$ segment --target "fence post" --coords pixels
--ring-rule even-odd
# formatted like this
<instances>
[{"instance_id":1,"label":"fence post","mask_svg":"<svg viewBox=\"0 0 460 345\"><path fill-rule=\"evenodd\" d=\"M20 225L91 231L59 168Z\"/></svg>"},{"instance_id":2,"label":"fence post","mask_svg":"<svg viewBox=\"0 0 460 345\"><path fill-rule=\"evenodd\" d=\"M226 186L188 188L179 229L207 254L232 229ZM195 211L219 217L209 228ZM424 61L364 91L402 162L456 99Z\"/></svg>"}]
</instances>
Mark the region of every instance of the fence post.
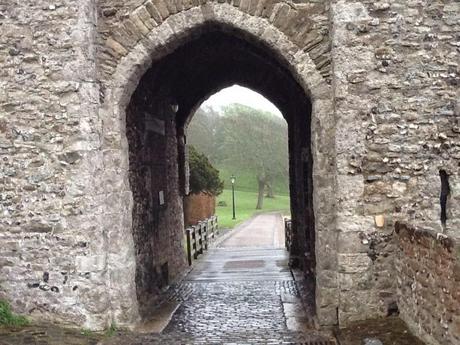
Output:
<instances>
[{"instance_id":1,"label":"fence post","mask_svg":"<svg viewBox=\"0 0 460 345\"><path fill-rule=\"evenodd\" d=\"M199 232L197 226L192 226L193 230L193 235L194 249L193 256L195 260L196 260L199 254L199 247L200 243Z\"/></svg>"},{"instance_id":2,"label":"fence post","mask_svg":"<svg viewBox=\"0 0 460 345\"><path fill-rule=\"evenodd\" d=\"M200 245L200 249L199 253L200 255L204 253L203 235L203 233L202 222L201 224L201 221L198 225L199 233Z\"/></svg>"},{"instance_id":3,"label":"fence post","mask_svg":"<svg viewBox=\"0 0 460 345\"><path fill-rule=\"evenodd\" d=\"M198 259L198 256L204 253L204 250L208 250L210 238L215 239L217 233L218 236L218 220L217 216L213 216L203 221L202 221L197 224L190 227L185 230L186 234L187 256L189 266L191 266L194 260Z\"/></svg>"},{"instance_id":4,"label":"fence post","mask_svg":"<svg viewBox=\"0 0 460 345\"><path fill-rule=\"evenodd\" d=\"M188 228L186 230L187 252L187 256L189 265L190 267L192 264L192 248L191 237L191 233L192 229Z\"/></svg>"},{"instance_id":5,"label":"fence post","mask_svg":"<svg viewBox=\"0 0 460 345\"><path fill-rule=\"evenodd\" d=\"M288 239L287 222L287 218L284 218L284 223L285 239L285 247L289 252L288 243Z\"/></svg>"},{"instance_id":6,"label":"fence post","mask_svg":"<svg viewBox=\"0 0 460 345\"><path fill-rule=\"evenodd\" d=\"M208 235L209 237L208 230L208 224L207 220L201 223L204 228L204 249L207 250L208 250Z\"/></svg>"},{"instance_id":7,"label":"fence post","mask_svg":"<svg viewBox=\"0 0 460 345\"><path fill-rule=\"evenodd\" d=\"M212 236L213 241L216 237L216 223L214 221L214 217L211 217L210 222L211 222Z\"/></svg>"},{"instance_id":8,"label":"fence post","mask_svg":"<svg viewBox=\"0 0 460 345\"><path fill-rule=\"evenodd\" d=\"M214 240L214 231L213 227L212 218L208 218L206 221L207 223L209 238L212 240Z\"/></svg>"}]
</instances>

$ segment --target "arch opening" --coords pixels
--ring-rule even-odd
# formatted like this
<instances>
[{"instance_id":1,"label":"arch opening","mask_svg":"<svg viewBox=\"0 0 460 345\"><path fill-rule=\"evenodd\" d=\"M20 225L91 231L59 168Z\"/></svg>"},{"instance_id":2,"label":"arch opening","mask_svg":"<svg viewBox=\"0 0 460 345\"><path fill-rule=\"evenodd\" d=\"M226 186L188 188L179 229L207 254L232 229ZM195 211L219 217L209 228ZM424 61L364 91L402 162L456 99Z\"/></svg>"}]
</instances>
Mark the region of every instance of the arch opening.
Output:
<instances>
[{"instance_id":1,"label":"arch opening","mask_svg":"<svg viewBox=\"0 0 460 345\"><path fill-rule=\"evenodd\" d=\"M141 79L126 109L126 130L129 147L129 180L134 202L132 223L136 260L136 287L141 316L146 316L156 302L161 290L182 273L186 265L183 240L184 221L182 199L188 192L188 184L186 150L186 128L196 110L209 96L226 87L236 84L252 89L269 99L282 113L288 125L289 147L289 172L292 220L295 240L291 249L291 262L313 276L315 271L315 226L313 206L313 164L311 148L311 126L312 104L305 91L296 81L287 67L269 48L236 32L225 31L214 25L209 25L198 35L192 35L189 40L170 54L153 63Z\"/></svg>"},{"instance_id":2,"label":"arch opening","mask_svg":"<svg viewBox=\"0 0 460 345\"><path fill-rule=\"evenodd\" d=\"M185 220L186 226L194 225L199 221L214 215L218 215L220 228L231 228L239 225L257 210L263 213L275 211L286 216L290 215L289 190L288 145L287 124L276 106L264 97L256 92L238 85L234 85L216 93L203 103L194 115L186 129L187 146L190 175L189 180L191 195L185 197ZM198 188L205 187L214 192L220 192L218 188L212 189L216 184L205 186L200 175L201 168L197 161L202 161L203 155L218 172L223 192L212 196L206 195ZM276 248L285 246L285 240L273 239L270 233L263 237L261 235L261 242L270 247L276 242ZM240 201L233 211L234 200L232 186ZM280 238L285 235L280 226L273 227L281 230ZM241 245L254 246L254 242L250 241ZM215 199L216 207L206 201ZM281 224L276 217L275 224Z\"/></svg>"}]
</instances>

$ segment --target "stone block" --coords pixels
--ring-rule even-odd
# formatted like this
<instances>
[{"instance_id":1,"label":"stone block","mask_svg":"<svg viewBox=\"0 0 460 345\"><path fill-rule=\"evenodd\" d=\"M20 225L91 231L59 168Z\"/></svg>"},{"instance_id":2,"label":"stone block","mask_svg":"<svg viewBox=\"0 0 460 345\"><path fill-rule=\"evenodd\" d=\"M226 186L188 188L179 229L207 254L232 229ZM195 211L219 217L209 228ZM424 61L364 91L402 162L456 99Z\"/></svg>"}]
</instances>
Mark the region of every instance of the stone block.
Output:
<instances>
[{"instance_id":1,"label":"stone block","mask_svg":"<svg viewBox=\"0 0 460 345\"><path fill-rule=\"evenodd\" d=\"M369 249L368 242L363 235L364 231L357 231L351 232L343 232L339 233L338 240L338 252L341 253L346 254L367 253L368 249Z\"/></svg>"},{"instance_id":2,"label":"stone block","mask_svg":"<svg viewBox=\"0 0 460 345\"><path fill-rule=\"evenodd\" d=\"M107 47L112 51L115 57L119 57L124 56L128 54L128 52L125 47L118 42L114 39L109 37L106 42Z\"/></svg>"},{"instance_id":3,"label":"stone block","mask_svg":"<svg viewBox=\"0 0 460 345\"><path fill-rule=\"evenodd\" d=\"M340 294L339 289L335 288L321 288L316 291L316 303L317 307L322 308L336 306L339 304L339 296Z\"/></svg>"},{"instance_id":4,"label":"stone block","mask_svg":"<svg viewBox=\"0 0 460 345\"><path fill-rule=\"evenodd\" d=\"M145 2L145 8L156 23L161 24L163 20L163 19L167 17L167 14L165 17L164 8L162 8L162 12L157 8L151 0L149 0Z\"/></svg>"},{"instance_id":5,"label":"stone block","mask_svg":"<svg viewBox=\"0 0 460 345\"><path fill-rule=\"evenodd\" d=\"M339 272L346 273L363 273L369 270L370 266L372 262L368 255L363 253L355 254L340 254L339 252L338 257Z\"/></svg>"},{"instance_id":6,"label":"stone block","mask_svg":"<svg viewBox=\"0 0 460 345\"><path fill-rule=\"evenodd\" d=\"M328 307L319 307L317 311L317 315L318 321L321 325L327 326L331 326L338 325L337 310L335 306L330 306Z\"/></svg>"},{"instance_id":7,"label":"stone block","mask_svg":"<svg viewBox=\"0 0 460 345\"><path fill-rule=\"evenodd\" d=\"M340 232L345 233L354 233L367 232L374 229L374 221L372 216L362 216L354 214L350 214L349 212L339 212L337 218L337 228Z\"/></svg>"},{"instance_id":8,"label":"stone block","mask_svg":"<svg viewBox=\"0 0 460 345\"><path fill-rule=\"evenodd\" d=\"M317 286L320 286L322 288L338 288L337 271L333 270L318 270L317 274L316 279Z\"/></svg>"},{"instance_id":9,"label":"stone block","mask_svg":"<svg viewBox=\"0 0 460 345\"><path fill-rule=\"evenodd\" d=\"M141 20L143 24L147 27L148 30L151 30L157 26L158 26L159 22L156 21L156 20L147 9L146 6L141 6L132 14L134 15Z\"/></svg>"},{"instance_id":10,"label":"stone block","mask_svg":"<svg viewBox=\"0 0 460 345\"><path fill-rule=\"evenodd\" d=\"M333 20L335 24L338 24L354 22L366 21L371 19L365 4L358 2L351 2L339 1L332 5Z\"/></svg>"},{"instance_id":11,"label":"stone block","mask_svg":"<svg viewBox=\"0 0 460 345\"><path fill-rule=\"evenodd\" d=\"M82 272L97 272L106 269L107 265L107 259L106 255L94 255L92 256L77 256L75 259L75 264L77 271Z\"/></svg>"},{"instance_id":12,"label":"stone block","mask_svg":"<svg viewBox=\"0 0 460 345\"><path fill-rule=\"evenodd\" d=\"M158 12L160 15L162 20L166 19L170 14L170 10L168 6L167 7L167 2L171 2L170 1L158 0L154 0L150 1L146 1L146 7L147 9L151 14L153 18ZM151 3L152 5L149 4Z\"/></svg>"}]
</instances>

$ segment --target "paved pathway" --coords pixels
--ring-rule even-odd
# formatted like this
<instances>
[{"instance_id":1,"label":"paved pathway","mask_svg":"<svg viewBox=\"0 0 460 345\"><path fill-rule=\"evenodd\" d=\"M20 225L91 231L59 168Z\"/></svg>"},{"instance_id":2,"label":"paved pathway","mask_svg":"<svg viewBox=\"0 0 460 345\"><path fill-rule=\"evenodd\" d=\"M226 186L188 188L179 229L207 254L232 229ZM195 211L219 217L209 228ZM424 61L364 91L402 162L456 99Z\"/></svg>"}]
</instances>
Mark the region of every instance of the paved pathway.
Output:
<instances>
[{"instance_id":1,"label":"paved pathway","mask_svg":"<svg viewBox=\"0 0 460 345\"><path fill-rule=\"evenodd\" d=\"M124 339L120 344L215 344L336 344L330 339L326 339L314 330L311 315L307 315L301 303L298 288L288 267L288 255L282 247L284 243L284 226L281 214L264 214L255 217L234 230L232 236L198 260L193 270L181 284L171 289L169 299L181 301L180 306L174 314L170 323L160 335L133 336Z\"/></svg>"},{"instance_id":2,"label":"paved pathway","mask_svg":"<svg viewBox=\"0 0 460 345\"><path fill-rule=\"evenodd\" d=\"M234 230L232 236L224 242L220 244L219 248L257 248L284 249L284 222L282 216L278 213L270 213L268 214L261 214L243 223Z\"/></svg>"}]
</instances>

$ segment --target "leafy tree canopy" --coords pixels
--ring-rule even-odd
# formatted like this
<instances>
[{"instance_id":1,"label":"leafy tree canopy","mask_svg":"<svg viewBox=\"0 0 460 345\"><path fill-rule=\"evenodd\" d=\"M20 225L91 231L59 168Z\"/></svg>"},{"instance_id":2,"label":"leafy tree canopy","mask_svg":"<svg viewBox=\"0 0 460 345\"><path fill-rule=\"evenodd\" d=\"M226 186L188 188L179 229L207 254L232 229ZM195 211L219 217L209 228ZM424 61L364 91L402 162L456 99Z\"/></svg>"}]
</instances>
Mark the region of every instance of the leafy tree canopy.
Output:
<instances>
[{"instance_id":1,"label":"leafy tree canopy","mask_svg":"<svg viewBox=\"0 0 460 345\"><path fill-rule=\"evenodd\" d=\"M256 209L261 209L263 205L264 188L271 190L275 178L280 177L288 179L288 135L286 122L270 113L239 104L233 104L226 107L217 130L219 140L218 155L225 165L231 164L240 169L250 169L254 173L257 180L259 196Z\"/></svg>"},{"instance_id":2,"label":"leafy tree canopy","mask_svg":"<svg viewBox=\"0 0 460 345\"><path fill-rule=\"evenodd\" d=\"M189 146L188 149L189 155L190 177L190 189L191 193L196 194L202 192L217 196L222 193L224 184L219 177L219 171L211 165L208 158L203 154L198 152L193 146Z\"/></svg>"},{"instance_id":3,"label":"leafy tree canopy","mask_svg":"<svg viewBox=\"0 0 460 345\"><path fill-rule=\"evenodd\" d=\"M231 104L219 112L209 108L202 108L198 110L188 130L188 136L190 143L207 156L214 165L225 171L234 173L238 176L250 172L253 177L254 190L258 190L259 194L258 208L262 208L264 191L267 190L269 196L274 196L273 189L275 182L287 186L289 177L288 170L288 141L287 124L284 120L270 113L239 104Z\"/></svg>"}]
</instances>

